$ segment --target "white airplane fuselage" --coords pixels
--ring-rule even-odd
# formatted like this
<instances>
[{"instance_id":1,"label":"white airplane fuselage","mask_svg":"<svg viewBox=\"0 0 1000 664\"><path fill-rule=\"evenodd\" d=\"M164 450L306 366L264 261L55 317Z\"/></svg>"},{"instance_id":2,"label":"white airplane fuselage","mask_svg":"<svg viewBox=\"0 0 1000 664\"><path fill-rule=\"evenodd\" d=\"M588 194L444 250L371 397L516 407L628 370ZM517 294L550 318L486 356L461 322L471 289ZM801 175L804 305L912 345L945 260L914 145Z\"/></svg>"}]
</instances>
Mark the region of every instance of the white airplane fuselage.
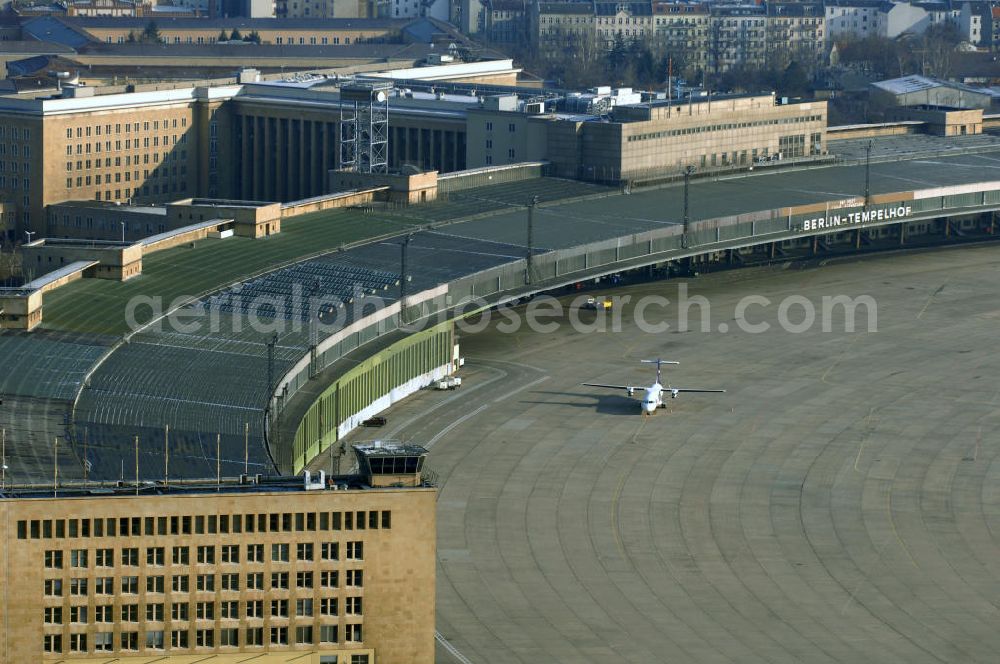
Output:
<instances>
[{"instance_id":1,"label":"white airplane fuselage","mask_svg":"<svg viewBox=\"0 0 1000 664\"><path fill-rule=\"evenodd\" d=\"M648 414L652 414L663 404L662 399L663 387L658 383L654 383L653 385L645 389L645 393L641 405L644 413Z\"/></svg>"}]
</instances>

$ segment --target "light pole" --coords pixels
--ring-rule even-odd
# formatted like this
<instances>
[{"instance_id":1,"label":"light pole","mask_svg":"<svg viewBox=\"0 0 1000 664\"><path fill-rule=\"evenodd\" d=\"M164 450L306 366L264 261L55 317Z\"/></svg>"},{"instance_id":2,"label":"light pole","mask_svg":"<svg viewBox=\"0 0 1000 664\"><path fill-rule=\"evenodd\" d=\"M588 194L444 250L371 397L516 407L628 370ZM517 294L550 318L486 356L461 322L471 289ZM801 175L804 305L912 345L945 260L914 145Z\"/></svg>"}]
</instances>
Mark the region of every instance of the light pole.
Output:
<instances>
[{"instance_id":1,"label":"light pole","mask_svg":"<svg viewBox=\"0 0 1000 664\"><path fill-rule=\"evenodd\" d=\"M538 196L533 196L530 202L528 209L527 238L527 252L526 261L527 265L526 276L526 284L532 284L533 257L534 253L533 245L534 225L534 216L535 208L538 202Z\"/></svg>"},{"instance_id":2,"label":"light pole","mask_svg":"<svg viewBox=\"0 0 1000 664\"><path fill-rule=\"evenodd\" d=\"M27 244L30 244L32 236L38 232L31 231L27 231L26 229L25 233L27 237Z\"/></svg>"},{"instance_id":3,"label":"light pole","mask_svg":"<svg viewBox=\"0 0 1000 664\"><path fill-rule=\"evenodd\" d=\"M869 139L866 145L865 176L865 191L864 195L865 199L864 206L866 212L869 208L870 204L870 158L874 143L873 139Z\"/></svg>"},{"instance_id":4,"label":"light pole","mask_svg":"<svg viewBox=\"0 0 1000 664\"><path fill-rule=\"evenodd\" d=\"M694 171L693 165L687 165L684 170L683 206L683 235L682 237L683 245L686 249L690 223L689 210L689 187L690 177Z\"/></svg>"},{"instance_id":5,"label":"light pole","mask_svg":"<svg viewBox=\"0 0 1000 664\"><path fill-rule=\"evenodd\" d=\"M125 243L126 223L125 221L120 221L121 226L122 230L122 241L123 245Z\"/></svg>"}]
</instances>

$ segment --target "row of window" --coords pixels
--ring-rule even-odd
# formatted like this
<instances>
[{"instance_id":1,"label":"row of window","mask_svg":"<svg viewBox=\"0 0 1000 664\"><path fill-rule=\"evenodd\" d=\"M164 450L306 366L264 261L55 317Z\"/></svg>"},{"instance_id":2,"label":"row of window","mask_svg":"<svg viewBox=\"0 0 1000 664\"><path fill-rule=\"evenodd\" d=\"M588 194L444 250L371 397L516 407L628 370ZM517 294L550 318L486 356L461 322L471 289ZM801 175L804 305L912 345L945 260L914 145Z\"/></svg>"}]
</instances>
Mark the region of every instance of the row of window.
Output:
<instances>
[{"instance_id":1,"label":"row of window","mask_svg":"<svg viewBox=\"0 0 1000 664\"><path fill-rule=\"evenodd\" d=\"M30 190L30 178L26 176L22 178L14 177L7 178L6 176L0 174L0 189L7 189L15 191L20 190L27 192ZM24 205L28 205L27 199Z\"/></svg>"},{"instance_id":2,"label":"row of window","mask_svg":"<svg viewBox=\"0 0 1000 664\"><path fill-rule=\"evenodd\" d=\"M8 127L0 125L0 141L9 138L13 140L17 140L30 141L30 129L26 128Z\"/></svg>"},{"instance_id":3,"label":"row of window","mask_svg":"<svg viewBox=\"0 0 1000 664\"><path fill-rule=\"evenodd\" d=\"M753 127L821 121L823 116L817 115L797 116L789 118L771 119L733 123L707 125L633 135L627 138L627 142L644 141L677 136L747 128Z\"/></svg>"},{"instance_id":4,"label":"row of window","mask_svg":"<svg viewBox=\"0 0 1000 664\"><path fill-rule=\"evenodd\" d=\"M109 168L114 167L119 168L123 165L121 156L114 158L113 165L111 157L81 160L75 161L75 170L81 170L95 168ZM164 163L168 161L178 162L178 153L180 161L186 162L187 158L186 149L179 152L166 152L161 155ZM124 166L138 166L140 162L139 155L126 155L124 159ZM162 160L160 153L152 153L152 163L158 163ZM66 161L66 171L74 171L74 161ZM150 164L150 153L145 153L142 160L143 164Z\"/></svg>"},{"instance_id":5,"label":"row of window","mask_svg":"<svg viewBox=\"0 0 1000 664\"><path fill-rule=\"evenodd\" d=\"M485 121L485 131L493 131L494 127L492 121ZM517 128L515 123L508 123L508 132L512 133L516 132L516 128Z\"/></svg>"},{"instance_id":6,"label":"row of window","mask_svg":"<svg viewBox=\"0 0 1000 664\"><path fill-rule=\"evenodd\" d=\"M140 123L122 123L76 127L66 127L66 139L72 139L75 133L75 138L83 138L102 135L102 127L104 135L121 134L124 126L124 133L140 133ZM174 118L172 122L168 119L162 120L162 127L165 131L170 128L187 128L187 118ZM160 131L161 121L155 120L151 122L147 121L142 123L142 131L149 132L152 126L152 131ZM27 130L24 130L25 140L27 140Z\"/></svg>"},{"instance_id":7,"label":"row of window","mask_svg":"<svg viewBox=\"0 0 1000 664\"><path fill-rule=\"evenodd\" d=\"M168 613L172 622L189 621L193 615L196 620L213 620L217 617L224 620L251 619L264 619L265 599L242 601L230 600L218 602L175 602L169 605L169 611L164 610L167 605L160 603L145 603L145 622L164 622ZM337 597L325 597L315 601L311 598L298 598L292 603L287 599L274 599L269 601L269 616L276 618L287 618L293 615L297 618L315 617L314 606L318 607L318 615L327 617L340 615L340 603ZM68 614L69 624L86 625L91 623L90 606L69 606L67 611L61 606L51 606L43 608L43 622L47 625L63 625ZM115 605L108 604L93 606L93 624L115 623ZM138 623L140 612L138 604L125 603L118 606L118 621L125 623ZM344 597L344 615L359 616L363 614L363 598L359 596Z\"/></svg>"},{"instance_id":8,"label":"row of window","mask_svg":"<svg viewBox=\"0 0 1000 664\"><path fill-rule=\"evenodd\" d=\"M298 626L292 631L286 626L234 628L200 629L192 630L173 630L169 632L171 649L230 647L284 646L347 643L362 643L362 624L346 624L343 629L342 640L338 625L322 625L316 630L311 626ZM165 632L161 630L120 632L117 636L112 632L99 632L92 634L69 634L65 644L69 647L64 651L63 634L44 634L43 639L43 651L50 654L71 653L106 653L120 651L139 651L141 642L146 650L166 650ZM352 656L352 663L368 661L366 654L362 660Z\"/></svg>"},{"instance_id":9,"label":"row of window","mask_svg":"<svg viewBox=\"0 0 1000 664\"><path fill-rule=\"evenodd\" d=\"M187 175L186 165L181 165L179 173L177 167L150 170L144 169L141 180L139 171L117 171L113 175L115 183L121 183L124 176L124 182L128 182L155 179L165 179L178 176L183 177ZM112 174L99 174L93 175L79 176L75 177L75 187L79 187L106 184L112 184ZM66 177L66 189L74 188L74 178ZM163 193L167 192L165 183ZM26 183L28 178L24 178Z\"/></svg>"},{"instance_id":10,"label":"row of window","mask_svg":"<svg viewBox=\"0 0 1000 664\"><path fill-rule=\"evenodd\" d=\"M139 138L120 140L88 143L76 143L75 145L66 143L66 155L78 154L86 154L127 150L137 150L141 147L146 148L183 144L187 144L187 134L182 134L179 139L175 133L174 135L164 135L161 142L160 136L144 137L141 146Z\"/></svg>"},{"instance_id":11,"label":"row of window","mask_svg":"<svg viewBox=\"0 0 1000 664\"><path fill-rule=\"evenodd\" d=\"M77 577L68 579L54 578L44 578L44 596L49 597L62 597L66 585L70 596L113 595L117 592L123 595L140 594L140 576L121 576L117 577L101 577L93 578ZM194 578L194 592L215 592L217 587L223 591L238 592L241 588L241 575L237 573L170 575L171 593L191 593L191 578ZM319 588L338 588L340 583L340 570L322 570L318 574L312 571L299 571L295 573L295 589L311 589L315 587L317 578ZM290 590L291 572L271 572L269 587L264 587L264 572L245 573L245 590L254 591ZM145 593L166 593L166 575L149 575L144 578ZM361 587L363 583L363 569L345 570L345 587Z\"/></svg>"},{"instance_id":12,"label":"row of window","mask_svg":"<svg viewBox=\"0 0 1000 664\"><path fill-rule=\"evenodd\" d=\"M143 517L121 517L70 519L18 520L17 525L17 539L32 539L149 536L229 533L306 532L340 530L391 529L391 511L358 511L276 513Z\"/></svg>"},{"instance_id":13,"label":"row of window","mask_svg":"<svg viewBox=\"0 0 1000 664\"><path fill-rule=\"evenodd\" d=\"M67 553L61 550L45 550L43 558L45 569L62 569L67 561L70 568L88 568L92 553L96 567L113 567L115 563L115 550L110 548L92 549L72 549ZM216 564L216 560L229 564L238 564L241 560L241 547L237 544L201 545L195 547L195 559L198 564ZM295 545L296 561L315 561L317 550L322 561L339 560L341 551L340 542L323 542L317 547L314 543L302 542ZM145 547L146 566L165 566L167 548L162 546ZM275 562L290 562L291 545L287 543L271 543L270 548L270 561ZM170 560L173 565L189 565L192 559L190 546L172 546ZM249 563L264 563L265 544L245 544L245 561ZM119 550L120 561L123 566L139 566L139 547L132 547ZM346 560L363 560L363 541L348 541L345 546Z\"/></svg>"}]
</instances>

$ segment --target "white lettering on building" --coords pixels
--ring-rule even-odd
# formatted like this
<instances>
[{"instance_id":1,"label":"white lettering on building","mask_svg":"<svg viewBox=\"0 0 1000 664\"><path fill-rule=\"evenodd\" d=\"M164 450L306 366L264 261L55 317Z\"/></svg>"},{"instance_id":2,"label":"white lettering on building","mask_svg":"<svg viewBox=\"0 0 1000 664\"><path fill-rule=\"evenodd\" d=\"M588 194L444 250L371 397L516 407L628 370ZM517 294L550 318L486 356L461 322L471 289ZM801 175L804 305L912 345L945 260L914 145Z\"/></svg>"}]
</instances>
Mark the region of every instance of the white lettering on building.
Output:
<instances>
[{"instance_id":1,"label":"white lettering on building","mask_svg":"<svg viewBox=\"0 0 1000 664\"><path fill-rule=\"evenodd\" d=\"M806 231L824 230L844 226L876 222L887 221L909 217L912 213L912 207L900 205L895 207L883 208L825 216L809 219L803 221L801 230Z\"/></svg>"}]
</instances>

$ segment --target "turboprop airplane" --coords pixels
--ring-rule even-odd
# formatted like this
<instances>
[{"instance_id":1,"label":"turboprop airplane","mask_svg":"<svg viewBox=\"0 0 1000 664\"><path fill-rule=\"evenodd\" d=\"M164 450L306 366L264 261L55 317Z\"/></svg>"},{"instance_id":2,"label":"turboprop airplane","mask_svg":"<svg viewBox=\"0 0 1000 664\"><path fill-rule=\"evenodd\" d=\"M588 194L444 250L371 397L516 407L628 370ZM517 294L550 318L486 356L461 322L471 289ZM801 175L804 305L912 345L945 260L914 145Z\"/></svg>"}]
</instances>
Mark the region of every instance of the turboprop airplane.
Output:
<instances>
[{"instance_id":1,"label":"turboprop airplane","mask_svg":"<svg viewBox=\"0 0 1000 664\"><path fill-rule=\"evenodd\" d=\"M648 387L643 387L628 385L615 385L596 383L582 383L586 386L626 390L629 397L633 397L637 390L643 390L644 395L641 404L641 414L646 415L653 414L657 408L665 407L664 399L665 394L669 394L670 398L677 398L681 392L704 393L722 393L726 390L714 389L678 388L662 385L662 365L668 364L677 365L678 361L666 361L659 359L654 360L641 360L642 363L656 364L656 382Z\"/></svg>"}]
</instances>

